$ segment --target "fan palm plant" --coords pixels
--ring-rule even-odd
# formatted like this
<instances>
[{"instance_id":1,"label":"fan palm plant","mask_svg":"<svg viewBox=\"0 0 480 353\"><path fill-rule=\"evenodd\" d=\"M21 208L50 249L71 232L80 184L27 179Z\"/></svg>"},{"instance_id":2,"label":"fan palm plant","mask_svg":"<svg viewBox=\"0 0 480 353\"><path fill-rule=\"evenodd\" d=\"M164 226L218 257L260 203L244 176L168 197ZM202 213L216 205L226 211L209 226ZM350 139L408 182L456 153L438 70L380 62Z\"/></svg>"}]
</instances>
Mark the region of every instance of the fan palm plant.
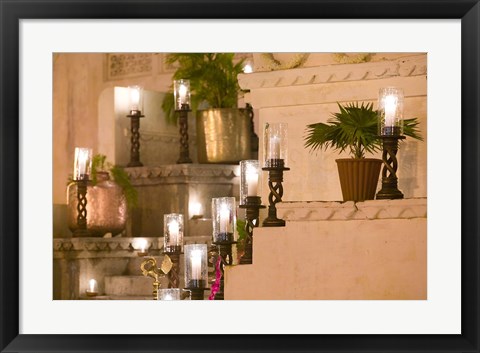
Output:
<instances>
[{"instance_id":1,"label":"fan palm plant","mask_svg":"<svg viewBox=\"0 0 480 353\"><path fill-rule=\"evenodd\" d=\"M378 112L373 109L373 103L360 104L354 102L343 105L337 102L340 112L332 114L332 118L325 123L315 123L307 126L307 132L304 140L306 148L310 148L313 151L331 148L340 152L348 151L352 158L358 159L365 158L365 153L373 153L381 149L382 140L378 138ZM423 140L418 129L418 122L416 118L412 118L403 120L405 135L419 140Z\"/></svg>"}]
</instances>

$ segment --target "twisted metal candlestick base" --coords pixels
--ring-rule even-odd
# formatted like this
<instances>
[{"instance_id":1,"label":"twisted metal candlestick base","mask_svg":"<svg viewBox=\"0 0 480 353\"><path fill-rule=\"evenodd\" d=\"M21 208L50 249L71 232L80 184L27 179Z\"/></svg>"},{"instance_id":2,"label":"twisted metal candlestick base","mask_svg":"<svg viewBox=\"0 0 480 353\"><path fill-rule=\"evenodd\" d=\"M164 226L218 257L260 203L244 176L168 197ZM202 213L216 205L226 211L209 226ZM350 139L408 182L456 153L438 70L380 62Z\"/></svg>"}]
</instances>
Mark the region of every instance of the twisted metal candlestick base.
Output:
<instances>
[{"instance_id":1,"label":"twisted metal candlestick base","mask_svg":"<svg viewBox=\"0 0 480 353\"><path fill-rule=\"evenodd\" d=\"M87 191L88 179L83 179L79 180L76 180L77 188L77 229L74 231L73 236L78 237L89 237L90 233L87 228L87 197L86 199Z\"/></svg>"},{"instance_id":2,"label":"twisted metal candlestick base","mask_svg":"<svg viewBox=\"0 0 480 353\"><path fill-rule=\"evenodd\" d=\"M131 119L131 142L130 161L127 166L130 167L138 167L144 165L140 161L140 152L139 154L140 146L140 136L139 132L140 124L140 118L145 117L141 113L141 111L136 110L132 110L127 117Z\"/></svg>"},{"instance_id":3,"label":"twisted metal candlestick base","mask_svg":"<svg viewBox=\"0 0 480 353\"><path fill-rule=\"evenodd\" d=\"M221 274L220 287L218 291L215 296L215 300L224 300L224 286L225 266L233 264L232 245L238 243L235 241L233 242L214 242L213 244L217 245L221 263L220 266Z\"/></svg>"},{"instance_id":4,"label":"twisted metal candlestick base","mask_svg":"<svg viewBox=\"0 0 480 353\"><path fill-rule=\"evenodd\" d=\"M188 120L188 112L191 111L188 104L183 104L181 110L176 111L179 115L179 119L180 141L180 155L178 161L177 159L177 164L192 163L192 161L189 155L189 151Z\"/></svg>"},{"instance_id":5,"label":"twisted metal candlestick base","mask_svg":"<svg viewBox=\"0 0 480 353\"><path fill-rule=\"evenodd\" d=\"M268 216L263 222L262 225L265 227L272 227L285 226L285 221L281 219L277 218L276 204L282 201L283 193L283 172L291 169L284 166L284 159L273 159L268 162L269 166L261 169L269 172L269 181L268 183L270 191L269 197Z\"/></svg>"},{"instance_id":6,"label":"twisted metal candlestick base","mask_svg":"<svg viewBox=\"0 0 480 353\"><path fill-rule=\"evenodd\" d=\"M253 254L253 228L258 227L259 221L259 211L261 208L265 208L265 206L261 205L261 198L257 196L247 196L245 204L238 206L241 208L245 208L246 210L245 228L246 234L245 247L245 251L238 264L252 264Z\"/></svg>"},{"instance_id":7,"label":"twisted metal candlestick base","mask_svg":"<svg viewBox=\"0 0 480 353\"><path fill-rule=\"evenodd\" d=\"M398 151L398 141L401 139L405 139L405 136L397 135L383 135L379 137L382 139L383 150L382 157L383 162L382 177L382 188L376 195L376 199L403 199L404 197L403 193L398 188L398 179L396 175L396 172L398 168L398 163L396 155Z\"/></svg>"}]
</instances>

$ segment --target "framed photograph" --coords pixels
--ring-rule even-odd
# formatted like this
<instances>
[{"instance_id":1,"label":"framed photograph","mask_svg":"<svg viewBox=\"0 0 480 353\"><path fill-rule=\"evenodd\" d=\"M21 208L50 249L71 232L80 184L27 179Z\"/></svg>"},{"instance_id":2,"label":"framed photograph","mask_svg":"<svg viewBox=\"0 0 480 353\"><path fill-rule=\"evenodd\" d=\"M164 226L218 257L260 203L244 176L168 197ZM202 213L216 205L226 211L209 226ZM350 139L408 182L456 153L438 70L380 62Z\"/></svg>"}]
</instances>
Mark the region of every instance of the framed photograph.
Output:
<instances>
[{"instance_id":1,"label":"framed photograph","mask_svg":"<svg viewBox=\"0 0 480 353\"><path fill-rule=\"evenodd\" d=\"M144 1L42 1L21 2L0 0L1 26L1 127L0 342L0 352L269 352L372 352L480 352L478 341L478 210L480 5L478 0L450 1L305 1ZM153 227L145 222L137 229L130 225L120 237L100 229L101 244L84 235L79 214L70 237L56 237L57 229L65 229L67 206L57 207L67 188L64 174L74 166L67 157L73 143L92 133L98 141L130 137L128 130L135 109L130 107L119 128L113 120L91 131L87 128L97 123L96 115L116 114L105 102L116 108L117 86L127 86L139 79L164 93L168 85L158 79L171 76L181 64L164 60L167 53L198 52L236 52L235 60L247 61L254 75L238 74L240 85L249 90L245 101L260 113L255 123L271 122L265 140L284 119L292 120L289 142L296 145L287 155L291 174L305 183L294 182L286 175L287 201L278 206L287 223L324 217L309 204L320 190L332 201L337 190L324 189L304 190L316 176L306 173L297 148L305 123L343 100L373 100L382 78L408 86L404 101L415 102L409 113L419 114L427 146L405 148L402 170L413 171L417 177L402 181L401 187L412 202L407 211L397 210L391 193L384 197L401 220L394 232L384 231L386 251L363 270L373 271L394 261L398 277L376 276L388 285L368 284L372 277L361 275L362 269L352 269L359 292L346 292L338 279L311 276L308 267L318 256L335 264L335 251L349 252L347 235L361 230L336 225L335 237L319 252L304 250L304 267L290 254L271 257L270 262L296 270L269 270L248 282L230 283L227 300L155 301L140 297L128 288L120 295L106 295L106 281L92 279L105 269L103 257L119 268L140 268L141 256L161 254L168 247L152 242L140 250L130 239L141 235L152 241L162 231L170 237L185 231L191 245L205 240L189 237L200 216L187 201L188 219L174 212ZM150 152L177 141L175 128L162 135L152 122L164 117L149 107L149 121L142 119L142 160L151 165ZM127 165L129 146L120 143L106 154L118 165ZM405 237L419 229L426 234L410 251L395 251ZM335 287L336 293L330 297L308 281L323 281ZM145 89L142 98L160 112L160 97ZM215 230L230 227L219 206L211 211L219 214ZM199 259L183 266L190 277L201 272ZM335 76L317 67L347 68L360 63L363 70L335 69ZM259 160L277 152L275 148L259 146ZM269 213L270 226L282 236L283 225ZM306 233L328 232L328 226L323 231L308 225L298 227ZM235 201L229 200L229 219L235 218ZM385 102L382 125L386 130L388 110ZM391 151L382 163L397 163ZM376 212L367 200L364 215ZM164 262L160 265L166 275L173 264ZM320 107L318 96L329 97L325 107ZM307 93L300 88L314 83L318 86ZM169 163L170 152L164 152L161 165ZM363 250L359 263L368 257L371 248ZM75 157L75 172L83 168L79 158ZM332 95L327 84L337 87L339 94ZM59 125L59 116L75 117ZM282 141L277 150L283 161L284 147ZM337 203L345 214L348 201ZM68 76L71 84L63 84L62 75ZM142 172L131 164L137 179ZM295 285L275 286L282 280ZM108 272L113 277L125 270ZM239 271L229 279L242 278ZM81 99L69 101L73 93ZM417 218L424 218L417 229Z\"/></svg>"}]
</instances>

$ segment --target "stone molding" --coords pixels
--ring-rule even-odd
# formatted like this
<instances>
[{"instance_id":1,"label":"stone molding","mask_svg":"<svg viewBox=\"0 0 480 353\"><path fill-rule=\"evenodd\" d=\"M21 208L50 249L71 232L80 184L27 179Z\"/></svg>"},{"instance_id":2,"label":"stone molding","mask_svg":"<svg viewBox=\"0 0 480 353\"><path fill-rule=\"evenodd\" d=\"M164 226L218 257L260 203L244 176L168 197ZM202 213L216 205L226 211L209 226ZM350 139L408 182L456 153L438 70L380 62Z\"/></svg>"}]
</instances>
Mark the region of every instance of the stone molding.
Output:
<instances>
[{"instance_id":1,"label":"stone molding","mask_svg":"<svg viewBox=\"0 0 480 353\"><path fill-rule=\"evenodd\" d=\"M339 82L380 79L384 78L399 77L418 76L427 74L427 60L426 55L415 55L415 56L400 58L395 60L352 64L339 64L286 70L240 74L238 77L241 88L248 90L262 88L269 88L306 85Z\"/></svg>"},{"instance_id":2,"label":"stone molding","mask_svg":"<svg viewBox=\"0 0 480 353\"><path fill-rule=\"evenodd\" d=\"M69 257L81 258L128 257L138 257L135 249L137 241L141 239L146 239L150 245L149 250L154 255L159 255L163 249L163 237L129 237L107 238L97 238L88 237L84 238L59 238L53 239L54 259ZM184 238L185 244L203 243L208 244L211 242L211 236L193 236ZM108 252L108 256L104 255Z\"/></svg>"},{"instance_id":3,"label":"stone molding","mask_svg":"<svg viewBox=\"0 0 480 353\"><path fill-rule=\"evenodd\" d=\"M151 75L153 72L153 54L149 53L106 53L106 80L116 80L134 77Z\"/></svg>"},{"instance_id":4,"label":"stone molding","mask_svg":"<svg viewBox=\"0 0 480 353\"><path fill-rule=\"evenodd\" d=\"M372 200L356 203L352 201L344 202L320 202L315 201L309 202L283 202L277 204L278 217L290 222L301 221L334 221L357 220L397 219L427 218L427 198L412 198L414 199L390 200Z\"/></svg>"},{"instance_id":5,"label":"stone molding","mask_svg":"<svg viewBox=\"0 0 480 353\"><path fill-rule=\"evenodd\" d=\"M143 180L148 180L152 181L161 179L165 182L172 182L167 178L195 178L209 180L213 183L217 183L221 180L229 181L240 176L239 166L235 165L214 165L184 164L180 164L176 165L169 165L154 167L146 167L124 168L134 185L138 185Z\"/></svg>"}]
</instances>

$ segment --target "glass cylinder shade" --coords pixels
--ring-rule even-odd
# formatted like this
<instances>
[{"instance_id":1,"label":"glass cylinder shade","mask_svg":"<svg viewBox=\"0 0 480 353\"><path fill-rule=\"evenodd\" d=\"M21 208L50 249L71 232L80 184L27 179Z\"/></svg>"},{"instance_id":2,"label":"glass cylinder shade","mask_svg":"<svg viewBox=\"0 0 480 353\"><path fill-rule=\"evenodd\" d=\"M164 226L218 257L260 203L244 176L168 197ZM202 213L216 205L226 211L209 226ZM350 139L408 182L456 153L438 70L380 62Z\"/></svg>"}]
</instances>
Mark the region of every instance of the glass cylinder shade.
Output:
<instances>
[{"instance_id":1,"label":"glass cylinder shade","mask_svg":"<svg viewBox=\"0 0 480 353\"><path fill-rule=\"evenodd\" d=\"M174 80L174 94L175 106L175 110L190 110L190 100L191 96L190 89L190 80L181 79L179 80Z\"/></svg>"},{"instance_id":2,"label":"glass cylinder shade","mask_svg":"<svg viewBox=\"0 0 480 353\"><path fill-rule=\"evenodd\" d=\"M245 205L247 196L258 196L260 193L259 187L260 183L259 184L260 169L258 160L244 160L240 162L240 168L241 172L240 179L240 205Z\"/></svg>"},{"instance_id":3,"label":"glass cylinder shade","mask_svg":"<svg viewBox=\"0 0 480 353\"><path fill-rule=\"evenodd\" d=\"M266 123L264 130L264 167L275 167L281 165L287 165L287 133L288 123Z\"/></svg>"},{"instance_id":4,"label":"glass cylinder shade","mask_svg":"<svg viewBox=\"0 0 480 353\"><path fill-rule=\"evenodd\" d=\"M74 166L73 179L76 180L88 180L91 173L92 161L92 149L88 148L76 147L75 150Z\"/></svg>"},{"instance_id":5,"label":"glass cylinder shade","mask_svg":"<svg viewBox=\"0 0 480 353\"><path fill-rule=\"evenodd\" d=\"M212 211L213 233L213 242L218 243L227 243L232 242L236 240L235 236L236 218L236 212L235 197L223 197L221 198L212 198Z\"/></svg>"},{"instance_id":6,"label":"glass cylinder shade","mask_svg":"<svg viewBox=\"0 0 480 353\"><path fill-rule=\"evenodd\" d=\"M184 219L182 214L171 213L173 214L164 214L164 251L168 253L179 253L183 251L184 224Z\"/></svg>"},{"instance_id":7,"label":"glass cylinder shade","mask_svg":"<svg viewBox=\"0 0 480 353\"><path fill-rule=\"evenodd\" d=\"M380 88L379 93L378 110L379 114L378 131L379 135L403 135L403 120L404 98L403 90L395 87L388 87L386 88Z\"/></svg>"},{"instance_id":8,"label":"glass cylinder shade","mask_svg":"<svg viewBox=\"0 0 480 353\"><path fill-rule=\"evenodd\" d=\"M143 109L143 87L135 85L136 86L129 86L128 89L129 105L129 109L131 114L135 112L141 112Z\"/></svg>"},{"instance_id":9,"label":"glass cylinder shade","mask_svg":"<svg viewBox=\"0 0 480 353\"><path fill-rule=\"evenodd\" d=\"M189 289L200 288L206 288L208 280L208 272L207 249L207 244L187 244L184 248L184 254L185 288L191 288Z\"/></svg>"},{"instance_id":10,"label":"glass cylinder shade","mask_svg":"<svg viewBox=\"0 0 480 353\"><path fill-rule=\"evenodd\" d=\"M160 300L181 300L181 290L178 288L171 288L167 289L159 289L157 293L157 299Z\"/></svg>"}]
</instances>

